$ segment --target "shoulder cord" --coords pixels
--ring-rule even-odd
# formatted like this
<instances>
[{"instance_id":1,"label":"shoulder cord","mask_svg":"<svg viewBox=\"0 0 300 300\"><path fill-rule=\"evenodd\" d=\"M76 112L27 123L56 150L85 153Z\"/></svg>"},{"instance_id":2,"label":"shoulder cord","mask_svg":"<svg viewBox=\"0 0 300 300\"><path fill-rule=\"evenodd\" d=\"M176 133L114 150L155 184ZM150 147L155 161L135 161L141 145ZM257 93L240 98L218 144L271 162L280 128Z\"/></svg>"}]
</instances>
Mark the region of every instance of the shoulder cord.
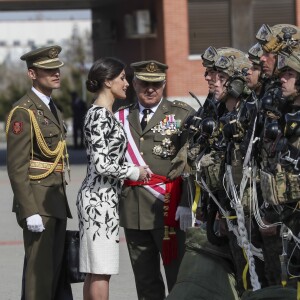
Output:
<instances>
[{"instance_id":1,"label":"shoulder cord","mask_svg":"<svg viewBox=\"0 0 300 300\"><path fill-rule=\"evenodd\" d=\"M68 167L69 169L69 163L67 149L65 140L60 140L57 145L57 146L54 150L50 150L43 136L35 116L32 110L18 106L16 106L10 113L7 120L6 125L6 136L7 136L12 116L16 109L22 109L26 110L29 114L30 118L31 130L31 137L32 157L33 155L33 128L34 130L37 141L38 146L44 156L51 158L56 157L54 162L48 171L42 174L38 175L29 175L29 179L37 180L45 178L52 173L55 169L59 161L62 160L63 168L64 170L64 158L66 158ZM64 156L64 149L66 154Z\"/></svg>"}]
</instances>

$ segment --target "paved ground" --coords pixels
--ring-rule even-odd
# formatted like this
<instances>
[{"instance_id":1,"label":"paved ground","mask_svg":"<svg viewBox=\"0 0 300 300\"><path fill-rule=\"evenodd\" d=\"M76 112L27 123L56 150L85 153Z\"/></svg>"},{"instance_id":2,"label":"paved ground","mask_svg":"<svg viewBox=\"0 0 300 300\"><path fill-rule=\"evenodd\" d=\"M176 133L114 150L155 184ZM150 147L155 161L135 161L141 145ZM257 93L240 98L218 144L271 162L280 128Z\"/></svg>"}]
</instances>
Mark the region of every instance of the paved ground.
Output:
<instances>
[{"instance_id":1,"label":"paved ground","mask_svg":"<svg viewBox=\"0 0 300 300\"><path fill-rule=\"evenodd\" d=\"M1 193L0 218L0 282L1 300L15 300L20 299L21 280L21 276L24 254L22 240L22 232L16 222L14 214L11 212L12 200L12 193L7 174L5 162L6 152L4 143L0 143L0 185ZM126 243L123 232L121 230L120 255L120 274L112 277L110 289L110 300L133 300L137 299L135 288L133 275L128 255ZM71 182L67 189L69 202L73 215L73 220L68 222L68 229L77 229L77 217L75 204L77 192L85 173L85 152L81 150L70 150L71 168ZM72 284L74 300L82 300L82 284Z\"/></svg>"}]
</instances>

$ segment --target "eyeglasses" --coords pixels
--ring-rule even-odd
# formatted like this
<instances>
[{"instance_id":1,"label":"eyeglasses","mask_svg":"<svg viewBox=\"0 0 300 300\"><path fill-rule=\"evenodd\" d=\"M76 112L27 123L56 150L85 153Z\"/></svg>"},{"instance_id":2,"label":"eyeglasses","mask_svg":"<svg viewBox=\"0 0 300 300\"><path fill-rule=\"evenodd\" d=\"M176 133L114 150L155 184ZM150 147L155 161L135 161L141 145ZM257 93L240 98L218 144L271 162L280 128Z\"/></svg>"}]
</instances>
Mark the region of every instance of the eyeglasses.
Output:
<instances>
[{"instance_id":1,"label":"eyeglasses","mask_svg":"<svg viewBox=\"0 0 300 300\"><path fill-rule=\"evenodd\" d=\"M209 46L202 55L202 59L205 60L206 60L210 62L214 62L216 61L218 56L218 52L217 52L216 48L215 48L211 46Z\"/></svg>"},{"instance_id":2,"label":"eyeglasses","mask_svg":"<svg viewBox=\"0 0 300 300\"><path fill-rule=\"evenodd\" d=\"M272 36L272 31L270 27L268 25L264 24L263 24L258 31L256 35L256 39L262 42L266 42L270 40Z\"/></svg>"},{"instance_id":3,"label":"eyeglasses","mask_svg":"<svg viewBox=\"0 0 300 300\"><path fill-rule=\"evenodd\" d=\"M161 88L165 83L166 82L165 80L156 82L152 82L139 80L137 81L140 86L144 88L148 88L153 87L151 88L157 89Z\"/></svg>"}]
</instances>

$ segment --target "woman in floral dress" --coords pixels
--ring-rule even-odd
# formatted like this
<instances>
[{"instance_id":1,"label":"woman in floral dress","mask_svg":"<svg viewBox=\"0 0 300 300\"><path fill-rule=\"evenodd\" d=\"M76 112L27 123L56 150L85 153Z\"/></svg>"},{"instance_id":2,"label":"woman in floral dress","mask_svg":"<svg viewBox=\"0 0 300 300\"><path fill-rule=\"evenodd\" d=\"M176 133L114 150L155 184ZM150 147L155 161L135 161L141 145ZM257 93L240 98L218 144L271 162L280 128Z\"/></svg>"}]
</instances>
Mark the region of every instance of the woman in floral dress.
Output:
<instances>
[{"instance_id":1,"label":"woman in floral dress","mask_svg":"<svg viewBox=\"0 0 300 300\"><path fill-rule=\"evenodd\" d=\"M147 166L138 167L124 161L127 144L127 138L121 123L115 118L112 112L112 107L116 98L125 100L128 84L125 73L125 65L115 58L108 57L97 60L90 69L86 83L87 90L95 94L95 100L92 106L88 111L85 118L84 127L85 144L88 162L87 167L87 173L78 194L77 202L80 236L80 271L87 274L84 285L84 300L108 299L109 291L109 281L112 274L118 274L119 270L119 219L118 204L123 180L127 178L131 180L148 180Z\"/></svg>"}]
</instances>

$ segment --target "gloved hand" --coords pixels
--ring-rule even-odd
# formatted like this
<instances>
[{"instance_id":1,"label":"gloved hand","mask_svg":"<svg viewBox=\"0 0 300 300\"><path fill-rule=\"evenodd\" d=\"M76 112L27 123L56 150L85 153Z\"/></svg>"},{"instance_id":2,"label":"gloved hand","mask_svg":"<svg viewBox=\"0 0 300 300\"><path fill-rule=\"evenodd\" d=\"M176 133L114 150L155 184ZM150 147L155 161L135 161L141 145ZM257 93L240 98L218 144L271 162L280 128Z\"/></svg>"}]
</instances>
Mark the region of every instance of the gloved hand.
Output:
<instances>
[{"instance_id":1,"label":"gloved hand","mask_svg":"<svg viewBox=\"0 0 300 300\"><path fill-rule=\"evenodd\" d=\"M29 231L36 232L41 232L46 229L45 228L43 224L41 216L38 214L36 214L26 218L27 226Z\"/></svg>"},{"instance_id":2,"label":"gloved hand","mask_svg":"<svg viewBox=\"0 0 300 300\"><path fill-rule=\"evenodd\" d=\"M209 154L203 155L203 156L200 160L200 166L203 167L207 167L213 165L215 163L214 158L213 158L211 153L207 153Z\"/></svg>"},{"instance_id":3,"label":"gloved hand","mask_svg":"<svg viewBox=\"0 0 300 300\"><path fill-rule=\"evenodd\" d=\"M192 226L192 211L190 207L188 207L178 206L176 212L175 216L175 220L177 221L179 220L181 230L186 231L186 229Z\"/></svg>"},{"instance_id":4,"label":"gloved hand","mask_svg":"<svg viewBox=\"0 0 300 300\"><path fill-rule=\"evenodd\" d=\"M167 176L170 180L173 180L182 175L182 173L188 172L187 155L187 148L188 144L186 143L179 151L176 156L171 162L172 166L171 165L171 169Z\"/></svg>"}]
</instances>

